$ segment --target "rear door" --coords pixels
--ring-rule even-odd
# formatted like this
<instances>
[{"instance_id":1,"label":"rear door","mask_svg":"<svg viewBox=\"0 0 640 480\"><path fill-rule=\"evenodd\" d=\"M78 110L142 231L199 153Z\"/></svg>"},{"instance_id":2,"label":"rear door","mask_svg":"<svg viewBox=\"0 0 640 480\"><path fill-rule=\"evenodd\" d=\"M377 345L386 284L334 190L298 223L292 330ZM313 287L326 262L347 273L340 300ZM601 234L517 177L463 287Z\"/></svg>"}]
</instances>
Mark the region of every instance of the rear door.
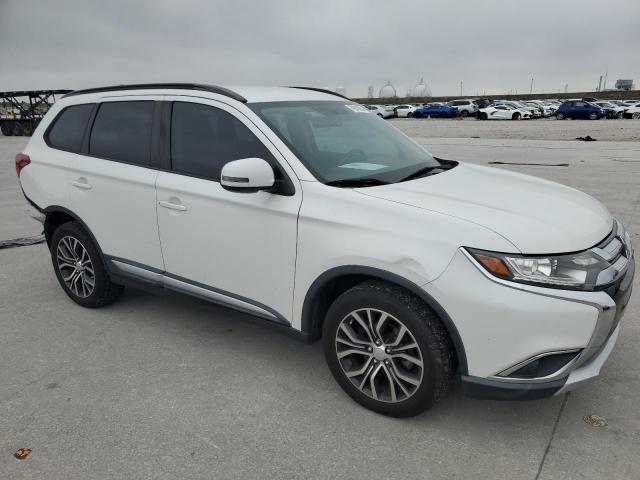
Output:
<instances>
[{"instance_id":1,"label":"rear door","mask_svg":"<svg viewBox=\"0 0 640 480\"><path fill-rule=\"evenodd\" d=\"M184 97L167 97L165 122L171 124L166 146L170 171L160 171L157 183L158 205L158 222L165 265L167 286L239 308L275 321L290 322L295 271L298 214L302 200L302 193L297 179L280 154L259 129L238 111L222 102ZM255 157L268 161L279 173L275 176L291 187L287 194L265 192L243 193L226 190L220 184L221 169L227 161Z\"/></svg>"},{"instance_id":2,"label":"rear door","mask_svg":"<svg viewBox=\"0 0 640 480\"><path fill-rule=\"evenodd\" d=\"M136 97L128 96L126 101L121 97L108 98L98 103L90 121L91 129L85 137L82 155L76 155L70 166L71 172L69 189L71 209L84 221L93 234L105 255L163 270L163 264L157 227L155 182L158 174L155 164L158 158L157 139L157 120L159 113L159 98L144 96Z\"/></svg>"}]
</instances>

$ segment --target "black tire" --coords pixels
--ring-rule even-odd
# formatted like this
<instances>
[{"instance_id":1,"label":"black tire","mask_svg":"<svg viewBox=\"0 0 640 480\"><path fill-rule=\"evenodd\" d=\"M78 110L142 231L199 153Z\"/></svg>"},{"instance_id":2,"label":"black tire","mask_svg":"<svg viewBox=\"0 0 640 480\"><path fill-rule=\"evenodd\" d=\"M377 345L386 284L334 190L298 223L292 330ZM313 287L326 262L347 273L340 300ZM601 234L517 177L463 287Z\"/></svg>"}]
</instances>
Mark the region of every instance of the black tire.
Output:
<instances>
[{"instance_id":1,"label":"black tire","mask_svg":"<svg viewBox=\"0 0 640 480\"><path fill-rule=\"evenodd\" d=\"M20 136L23 134L23 130L22 125L18 122L14 122L13 124L12 131L12 135L15 136Z\"/></svg>"},{"instance_id":2,"label":"black tire","mask_svg":"<svg viewBox=\"0 0 640 480\"><path fill-rule=\"evenodd\" d=\"M638 112L634 112L636 113L632 113L631 116L632 119L636 119L636 120L640 119L640 113Z\"/></svg>"},{"instance_id":3,"label":"black tire","mask_svg":"<svg viewBox=\"0 0 640 480\"><path fill-rule=\"evenodd\" d=\"M30 122L23 122L22 125L23 135L27 136L31 136L33 132L33 130L32 126Z\"/></svg>"},{"instance_id":4,"label":"black tire","mask_svg":"<svg viewBox=\"0 0 640 480\"><path fill-rule=\"evenodd\" d=\"M337 382L350 397L363 406L380 414L400 418L414 416L429 408L445 396L455 372L456 363L453 346L445 328L439 319L423 301L408 291L396 285L381 281L368 281L354 287L342 294L334 301L326 315L323 327L323 342L325 357L330 370ZM345 373L338 357L336 336L342 322L350 317L350 313L360 309L372 309L384 312L402 322L419 347L419 352L423 361L421 380L411 395L395 402L391 401L377 400L357 387ZM379 360L379 366L383 367L387 360ZM371 357L369 361L375 363L375 359Z\"/></svg>"},{"instance_id":5,"label":"black tire","mask_svg":"<svg viewBox=\"0 0 640 480\"><path fill-rule=\"evenodd\" d=\"M104 264L98 248L80 224L76 222L69 222L61 225L53 233L50 246L52 263L58 280L66 294L75 302L83 307L92 308L102 307L112 302L120 296L124 290L123 286L112 283ZM78 296L65 282L58 260L58 248L63 240L70 237L78 241L81 246L86 250L93 270L94 289L86 296Z\"/></svg>"},{"instance_id":6,"label":"black tire","mask_svg":"<svg viewBox=\"0 0 640 480\"><path fill-rule=\"evenodd\" d=\"M479 118L481 120L488 120L488 114L485 112L480 112L477 118Z\"/></svg>"},{"instance_id":7,"label":"black tire","mask_svg":"<svg viewBox=\"0 0 640 480\"><path fill-rule=\"evenodd\" d=\"M2 122L0 125L0 130L4 136L12 136L13 133L11 124L8 122Z\"/></svg>"},{"instance_id":8,"label":"black tire","mask_svg":"<svg viewBox=\"0 0 640 480\"><path fill-rule=\"evenodd\" d=\"M414 116L414 113L412 112L408 112L407 115L408 118L410 118Z\"/></svg>"},{"instance_id":9,"label":"black tire","mask_svg":"<svg viewBox=\"0 0 640 480\"><path fill-rule=\"evenodd\" d=\"M589 119L592 120L597 120L598 118L598 114L594 112L593 112L589 114Z\"/></svg>"},{"instance_id":10,"label":"black tire","mask_svg":"<svg viewBox=\"0 0 640 480\"><path fill-rule=\"evenodd\" d=\"M381 118L383 118L383 115L379 113L376 115L379 116Z\"/></svg>"},{"instance_id":11,"label":"black tire","mask_svg":"<svg viewBox=\"0 0 640 480\"><path fill-rule=\"evenodd\" d=\"M515 112L512 116L512 120L520 120L521 116L522 115L518 112Z\"/></svg>"},{"instance_id":12,"label":"black tire","mask_svg":"<svg viewBox=\"0 0 640 480\"><path fill-rule=\"evenodd\" d=\"M463 110L460 112L460 116L462 117L466 117L470 114L469 113L467 110Z\"/></svg>"},{"instance_id":13,"label":"black tire","mask_svg":"<svg viewBox=\"0 0 640 480\"><path fill-rule=\"evenodd\" d=\"M556 117L557 120L563 120L565 119L565 115L561 112L560 113L556 113L555 117Z\"/></svg>"},{"instance_id":14,"label":"black tire","mask_svg":"<svg viewBox=\"0 0 640 480\"><path fill-rule=\"evenodd\" d=\"M615 116L616 119L622 119L624 115L624 112L623 111L619 111Z\"/></svg>"}]
</instances>

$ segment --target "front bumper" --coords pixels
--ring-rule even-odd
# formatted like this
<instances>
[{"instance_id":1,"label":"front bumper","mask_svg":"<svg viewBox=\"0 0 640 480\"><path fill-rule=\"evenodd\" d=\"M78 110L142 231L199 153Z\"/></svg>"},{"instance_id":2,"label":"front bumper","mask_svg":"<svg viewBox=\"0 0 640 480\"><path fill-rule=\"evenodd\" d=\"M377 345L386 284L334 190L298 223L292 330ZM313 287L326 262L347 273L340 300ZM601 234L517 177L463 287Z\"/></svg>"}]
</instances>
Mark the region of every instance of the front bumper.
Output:
<instances>
[{"instance_id":1,"label":"front bumper","mask_svg":"<svg viewBox=\"0 0 640 480\"><path fill-rule=\"evenodd\" d=\"M466 354L467 371L462 372L463 391L468 397L485 399L528 400L542 398L568 391L598 376L601 368L613 349L619 333L619 324L631 295L635 266L632 252L625 273L612 285L605 290L591 291L572 291L519 284L498 279L487 272L464 250L459 250L448 269L435 281L423 286L446 310L458 329ZM537 357L544 357L552 352L576 352L573 358L552 374L535 378L521 378L517 375L506 376L505 371L514 371L517 366Z\"/></svg>"}]
</instances>

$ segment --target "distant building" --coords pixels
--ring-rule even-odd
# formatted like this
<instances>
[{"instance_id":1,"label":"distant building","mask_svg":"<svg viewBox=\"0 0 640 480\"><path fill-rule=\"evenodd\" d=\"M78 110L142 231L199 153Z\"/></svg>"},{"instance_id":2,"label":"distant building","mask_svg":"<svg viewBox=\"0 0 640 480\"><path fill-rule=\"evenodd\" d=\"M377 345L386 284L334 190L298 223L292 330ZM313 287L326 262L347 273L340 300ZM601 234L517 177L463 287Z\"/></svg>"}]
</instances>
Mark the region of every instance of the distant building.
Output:
<instances>
[{"instance_id":1,"label":"distant building","mask_svg":"<svg viewBox=\"0 0 640 480\"><path fill-rule=\"evenodd\" d=\"M395 88L391 83L392 82L388 81L387 84L382 87L379 92L379 97L382 98L390 98L397 97L396 89Z\"/></svg>"},{"instance_id":2,"label":"distant building","mask_svg":"<svg viewBox=\"0 0 640 480\"><path fill-rule=\"evenodd\" d=\"M633 80L631 79L618 79L615 84L615 89L618 90L632 90L633 86Z\"/></svg>"}]
</instances>

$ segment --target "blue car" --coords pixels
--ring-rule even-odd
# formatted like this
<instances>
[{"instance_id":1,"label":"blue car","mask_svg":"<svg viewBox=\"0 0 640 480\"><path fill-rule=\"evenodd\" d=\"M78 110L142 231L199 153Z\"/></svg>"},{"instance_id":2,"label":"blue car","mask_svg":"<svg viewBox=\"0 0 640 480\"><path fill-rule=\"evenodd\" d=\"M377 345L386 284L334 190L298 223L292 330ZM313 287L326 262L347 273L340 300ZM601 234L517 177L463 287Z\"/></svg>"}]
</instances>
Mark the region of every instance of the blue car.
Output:
<instances>
[{"instance_id":1,"label":"blue car","mask_svg":"<svg viewBox=\"0 0 640 480\"><path fill-rule=\"evenodd\" d=\"M435 105L416 109L413 115L416 118L425 118L429 117L442 118L448 118L457 117L458 113L457 109L452 107L448 105Z\"/></svg>"},{"instance_id":2,"label":"blue car","mask_svg":"<svg viewBox=\"0 0 640 480\"><path fill-rule=\"evenodd\" d=\"M580 100L572 100L570 101L566 101L560 105L560 107L556 110L555 115L558 120L562 120L567 118L576 119L588 119L595 120L604 117L605 113L602 108L588 102Z\"/></svg>"}]
</instances>

